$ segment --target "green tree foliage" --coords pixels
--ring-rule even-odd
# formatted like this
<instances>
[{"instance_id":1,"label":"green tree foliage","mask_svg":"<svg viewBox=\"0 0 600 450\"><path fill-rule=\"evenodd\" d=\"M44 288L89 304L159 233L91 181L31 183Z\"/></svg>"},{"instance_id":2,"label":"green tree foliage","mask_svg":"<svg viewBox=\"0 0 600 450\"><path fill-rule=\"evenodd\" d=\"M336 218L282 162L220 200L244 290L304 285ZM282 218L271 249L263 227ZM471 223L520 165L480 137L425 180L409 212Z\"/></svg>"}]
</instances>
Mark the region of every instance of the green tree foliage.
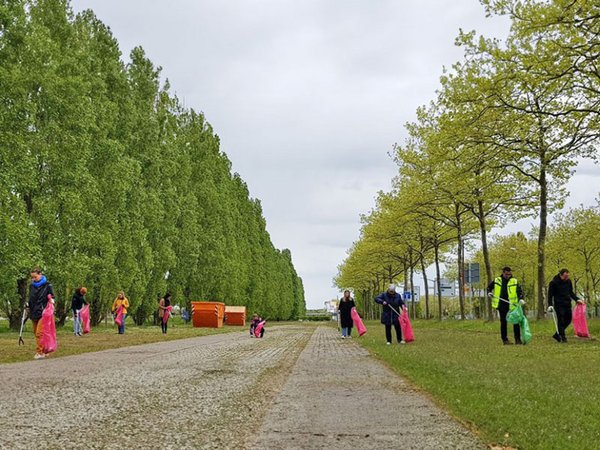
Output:
<instances>
[{"instance_id":1,"label":"green tree foliage","mask_svg":"<svg viewBox=\"0 0 600 450\"><path fill-rule=\"evenodd\" d=\"M424 262L429 248L433 247L436 267L443 256L439 254L441 242L454 243L456 251L446 255L446 260L456 260L461 316L465 316L463 280L464 257L463 242L479 234L482 250L479 257L489 283L500 264L517 267L517 272L529 283L530 295L537 294L536 308L538 317L544 316L546 284L554 273L546 274L547 258L551 263L564 262L575 268L588 296L595 296L597 251L592 233L597 231L596 210L580 209L558 217L556 228L549 222L553 215L561 211L567 194L566 186L580 159L597 159L600 136L600 74L598 63L600 55L600 6L593 0L481 0L489 15L505 15L511 22L510 33L505 41L478 36L475 32L461 32L456 43L464 48L464 58L443 74L436 98L430 105L418 109L414 123L407 124L408 140L395 149L399 172L390 201L404 220L392 220L387 228L379 225L390 209L380 202L371 216L374 228L380 230L377 240L392 244L410 271L415 267L415 253ZM365 276L375 283L382 274L380 267L375 273L371 255L367 258L365 248L377 255L375 244L366 242L370 235L363 230L361 240L354 244L336 279L338 286L358 287L367 285ZM533 259L528 231L494 243L494 249L488 248L488 234L492 228L522 217L539 217ZM492 317L491 303L487 302L488 318ZM559 245L561 234L568 245Z\"/></svg>"},{"instance_id":2,"label":"green tree foliage","mask_svg":"<svg viewBox=\"0 0 600 450\"><path fill-rule=\"evenodd\" d=\"M202 114L185 108L169 91L169 82L161 82L161 70L147 58L142 48L133 49L128 65L122 61L119 46L109 30L90 10L74 15L67 0L10 0L0 4L0 310L16 328L26 296L28 271L34 265L43 266L57 292L57 315L61 324L69 314L71 292L79 285L88 286L93 322L101 321L119 290L124 290L131 303L131 315L139 325L151 317L156 308L157 295L169 290L175 294L174 300L184 306L195 300L211 300L246 306L270 319L294 319L303 315L305 307L303 285L295 270L289 250L278 251L272 244L259 200L251 198L245 182L236 174L232 174L231 163L220 147L219 139Z\"/></svg>"}]
</instances>

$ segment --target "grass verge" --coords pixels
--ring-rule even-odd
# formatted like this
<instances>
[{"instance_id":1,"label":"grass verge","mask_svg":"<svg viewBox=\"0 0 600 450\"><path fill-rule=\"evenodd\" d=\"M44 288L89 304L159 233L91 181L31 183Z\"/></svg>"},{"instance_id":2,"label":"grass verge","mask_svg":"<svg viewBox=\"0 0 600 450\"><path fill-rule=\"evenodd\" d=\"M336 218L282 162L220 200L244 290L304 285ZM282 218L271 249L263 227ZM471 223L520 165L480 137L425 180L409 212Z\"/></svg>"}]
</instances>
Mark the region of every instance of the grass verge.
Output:
<instances>
[{"instance_id":1,"label":"grass verge","mask_svg":"<svg viewBox=\"0 0 600 450\"><path fill-rule=\"evenodd\" d=\"M376 322L366 323L369 332L357 341L416 386L427 392L443 407L460 420L476 428L485 442L524 449L597 449L600 441L600 384L597 379L600 365L600 341L593 339L584 340L573 337L571 328L568 344L559 344L550 337L554 326L551 321L530 322L534 339L526 346L502 346L499 335L499 322L487 323L476 321L415 321L413 325L416 340L412 344L385 346L384 327ZM588 321L592 336L600 336L600 320ZM509 325L509 337L513 331Z\"/></svg>"},{"instance_id":2,"label":"grass verge","mask_svg":"<svg viewBox=\"0 0 600 450\"><path fill-rule=\"evenodd\" d=\"M202 336L228 332L247 331L247 327L224 327L219 329L203 328L194 328L189 324L185 325L180 318L176 317L169 322L168 334L163 335L159 326L147 326L137 327L128 321L126 325L126 332L123 336L117 334L116 326L102 324L93 328L90 334L79 337L74 337L72 329L72 323L68 323L63 327L57 329L58 350L52 354L52 358L136 345ZM7 321L0 321L0 364L31 360L35 351L35 339L31 330L31 322L27 322L23 337L25 346L18 346L18 333L8 329Z\"/></svg>"}]
</instances>

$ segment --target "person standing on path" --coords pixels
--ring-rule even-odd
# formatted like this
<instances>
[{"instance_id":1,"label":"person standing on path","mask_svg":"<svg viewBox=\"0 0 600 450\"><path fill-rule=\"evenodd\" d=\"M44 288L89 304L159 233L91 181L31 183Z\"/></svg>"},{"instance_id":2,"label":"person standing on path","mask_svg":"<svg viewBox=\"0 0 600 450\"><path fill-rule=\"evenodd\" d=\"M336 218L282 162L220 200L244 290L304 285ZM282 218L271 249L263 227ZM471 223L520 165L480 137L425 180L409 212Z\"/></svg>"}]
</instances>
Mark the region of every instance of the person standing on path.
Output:
<instances>
[{"instance_id":1,"label":"person standing on path","mask_svg":"<svg viewBox=\"0 0 600 450\"><path fill-rule=\"evenodd\" d=\"M32 321L33 327L33 331L36 341L36 353L33 359L42 359L46 357L42 343L43 332L43 328L41 320L43 312L49 300L49 296L54 299L53 287L47 280L41 269L36 267L31 272L31 281L28 306L29 310L29 315Z\"/></svg>"},{"instance_id":2,"label":"person standing on path","mask_svg":"<svg viewBox=\"0 0 600 450\"><path fill-rule=\"evenodd\" d=\"M375 302L382 305L383 307L381 318L381 323L385 325L385 329L387 345L391 345L392 341L392 335L391 331L392 325L394 326L398 343L405 344L405 342L402 337L401 327L399 321L399 315L401 312L404 305L404 302L401 295L396 292L396 287L394 284L390 284L387 291L381 294L375 298Z\"/></svg>"},{"instance_id":3,"label":"person standing on path","mask_svg":"<svg viewBox=\"0 0 600 450\"><path fill-rule=\"evenodd\" d=\"M511 343L508 338L507 323L506 319L509 311L514 310L518 304L524 305L523 294L517 279L512 276L512 271L510 267L504 267L502 271L502 275L490 283L488 287L488 295L492 297L492 307L499 311L501 327L501 338L504 345L510 345ZM520 329L520 326L516 324L512 326L516 345L522 345Z\"/></svg>"},{"instance_id":4,"label":"person standing on path","mask_svg":"<svg viewBox=\"0 0 600 450\"><path fill-rule=\"evenodd\" d=\"M578 298L573 289L573 286L568 269L562 269L553 279L549 284L548 297L548 312L552 313L556 311L558 332L552 336L558 342L566 343L567 341L565 334L566 329L570 324L572 320L572 300L583 305L584 301Z\"/></svg>"},{"instance_id":5,"label":"person standing on path","mask_svg":"<svg viewBox=\"0 0 600 450\"><path fill-rule=\"evenodd\" d=\"M84 305L87 305L85 298L87 291L86 287L80 287L75 290L72 299L71 308L73 312L73 316L74 336L82 336L82 323L80 314L82 309Z\"/></svg>"},{"instance_id":6,"label":"person standing on path","mask_svg":"<svg viewBox=\"0 0 600 450\"><path fill-rule=\"evenodd\" d=\"M355 303L353 299L350 295L350 290L345 290L342 298L339 303L338 309L340 316L340 322L341 328L342 338L351 338L351 336L353 325L353 321L351 315L351 310L355 307Z\"/></svg>"},{"instance_id":7,"label":"person standing on path","mask_svg":"<svg viewBox=\"0 0 600 450\"><path fill-rule=\"evenodd\" d=\"M165 321L164 317L168 309L171 305L171 293L166 293L164 297L160 299L159 304L159 308L158 315L161 326L162 332L163 334L167 334L168 318Z\"/></svg>"},{"instance_id":8,"label":"person standing on path","mask_svg":"<svg viewBox=\"0 0 600 450\"><path fill-rule=\"evenodd\" d=\"M125 295L123 291L121 291L118 296L113 303L112 310L113 314L118 314L119 308L122 308L122 322L118 329L118 334L124 334L125 330L125 322L129 306L129 302Z\"/></svg>"}]
</instances>

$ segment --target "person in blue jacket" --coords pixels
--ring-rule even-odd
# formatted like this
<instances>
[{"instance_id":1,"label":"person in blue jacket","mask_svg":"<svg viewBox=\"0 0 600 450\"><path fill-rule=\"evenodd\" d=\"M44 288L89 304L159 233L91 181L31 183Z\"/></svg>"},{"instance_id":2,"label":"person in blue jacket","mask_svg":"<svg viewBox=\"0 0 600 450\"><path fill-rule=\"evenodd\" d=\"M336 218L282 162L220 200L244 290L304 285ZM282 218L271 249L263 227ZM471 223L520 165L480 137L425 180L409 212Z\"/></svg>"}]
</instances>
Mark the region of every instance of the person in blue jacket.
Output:
<instances>
[{"instance_id":1,"label":"person in blue jacket","mask_svg":"<svg viewBox=\"0 0 600 450\"><path fill-rule=\"evenodd\" d=\"M387 291L381 294L375 298L375 302L383 306L381 317L381 323L385 325L387 345L391 345L392 341L392 335L391 331L392 325L394 326L398 343L405 344L405 342L402 337L402 333L399 321L399 313L401 313L404 303L401 295L396 292L396 287L394 284L390 284Z\"/></svg>"}]
</instances>

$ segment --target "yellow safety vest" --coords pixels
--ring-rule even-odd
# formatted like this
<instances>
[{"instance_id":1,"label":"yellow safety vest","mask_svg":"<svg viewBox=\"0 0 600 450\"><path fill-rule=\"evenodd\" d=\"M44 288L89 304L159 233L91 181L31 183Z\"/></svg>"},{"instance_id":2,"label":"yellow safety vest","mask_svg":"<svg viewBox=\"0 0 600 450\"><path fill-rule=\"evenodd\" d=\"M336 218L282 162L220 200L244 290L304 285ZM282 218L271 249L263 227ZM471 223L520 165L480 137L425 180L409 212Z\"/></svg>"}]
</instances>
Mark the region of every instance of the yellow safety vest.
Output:
<instances>
[{"instance_id":1,"label":"yellow safety vest","mask_svg":"<svg viewBox=\"0 0 600 450\"><path fill-rule=\"evenodd\" d=\"M508 299L507 299L510 303L510 311L517 307L518 301L517 287L518 283L517 279L513 277L508 280L507 290L508 292ZM503 282L502 277L497 277L495 280L494 297L492 300L492 307L497 308L500 301L499 299Z\"/></svg>"}]
</instances>

